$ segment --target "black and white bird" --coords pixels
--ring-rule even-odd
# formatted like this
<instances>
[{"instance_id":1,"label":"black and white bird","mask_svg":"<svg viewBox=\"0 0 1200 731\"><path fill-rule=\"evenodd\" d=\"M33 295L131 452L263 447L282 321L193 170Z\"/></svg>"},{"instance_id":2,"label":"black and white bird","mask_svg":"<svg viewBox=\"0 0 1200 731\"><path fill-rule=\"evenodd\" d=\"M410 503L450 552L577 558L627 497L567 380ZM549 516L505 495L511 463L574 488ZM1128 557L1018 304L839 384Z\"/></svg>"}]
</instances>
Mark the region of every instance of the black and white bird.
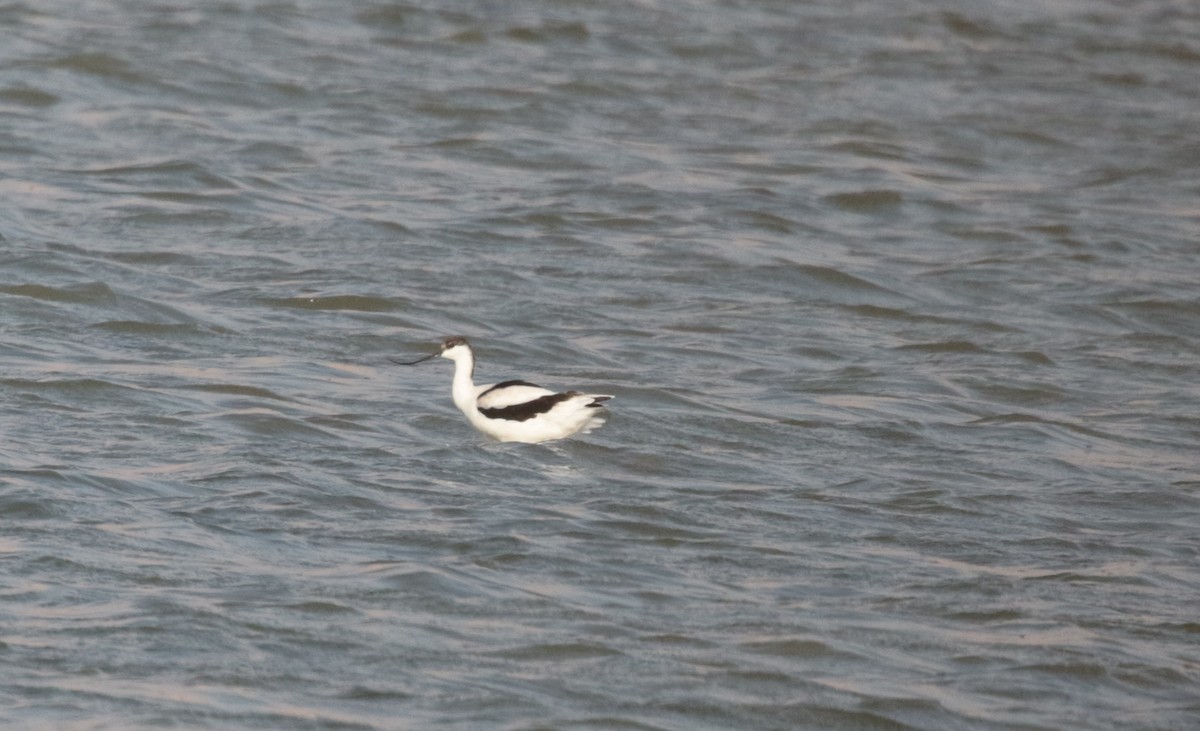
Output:
<instances>
[{"instance_id":1,"label":"black and white bird","mask_svg":"<svg viewBox=\"0 0 1200 731\"><path fill-rule=\"evenodd\" d=\"M604 420L603 402L613 399L612 395L588 394L578 391L555 392L525 381L512 380L494 384L476 386L473 380L475 357L471 344L465 337L456 336L443 339L439 351L413 361L392 361L404 365L415 365L440 356L456 362L451 391L453 401L476 429L499 441L534 443L564 438L600 426Z\"/></svg>"}]
</instances>

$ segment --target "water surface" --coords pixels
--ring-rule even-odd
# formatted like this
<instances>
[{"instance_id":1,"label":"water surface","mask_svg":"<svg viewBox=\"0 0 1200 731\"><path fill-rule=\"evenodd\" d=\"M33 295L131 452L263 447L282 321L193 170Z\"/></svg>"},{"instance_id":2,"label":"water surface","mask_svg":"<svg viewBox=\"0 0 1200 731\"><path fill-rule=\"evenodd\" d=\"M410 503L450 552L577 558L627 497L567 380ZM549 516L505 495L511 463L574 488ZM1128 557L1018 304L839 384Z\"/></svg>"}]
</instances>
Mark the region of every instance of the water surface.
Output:
<instances>
[{"instance_id":1,"label":"water surface","mask_svg":"<svg viewBox=\"0 0 1200 731\"><path fill-rule=\"evenodd\" d=\"M1199 320L1200 10L1188 2L1153 1L802 3L209 2L195 7L128 0L0 5L0 726L27 729L1194 729L1200 721L1199 389ZM607 426L579 439L534 446L487 443L450 404L448 362L398 369L388 357L417 357L450 333L474 338L481 382L515 378L617 394Z\"/></svg>"}]
</instances>

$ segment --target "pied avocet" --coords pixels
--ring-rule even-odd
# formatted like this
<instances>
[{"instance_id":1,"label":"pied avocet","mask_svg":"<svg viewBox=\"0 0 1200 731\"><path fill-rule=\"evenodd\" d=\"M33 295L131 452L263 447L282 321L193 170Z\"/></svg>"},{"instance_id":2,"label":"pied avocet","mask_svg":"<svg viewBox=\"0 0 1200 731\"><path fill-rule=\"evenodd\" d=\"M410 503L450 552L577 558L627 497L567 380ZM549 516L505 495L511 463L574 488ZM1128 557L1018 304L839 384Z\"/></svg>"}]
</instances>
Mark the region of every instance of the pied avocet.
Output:
<instances>
[{"instance_id":1,"label":"pied avocet","mask_svg":"<svg viewBox=\"0 0 1200 731\"><path fill-rule=\"evenodd\" d=\"M495 384L476 386L473 381L475 358L472 346L465 337L456 336L443 339L439 351L413 361L392 361L404 365L415 365L440 356L456 362L451 391L453 401L475 428L500 441L534 443L563 438L603 424L603 402L613 399L611 395L588 394L578 391L554 392L526 381L512 380Z\"/></svg>"}]
</instances>

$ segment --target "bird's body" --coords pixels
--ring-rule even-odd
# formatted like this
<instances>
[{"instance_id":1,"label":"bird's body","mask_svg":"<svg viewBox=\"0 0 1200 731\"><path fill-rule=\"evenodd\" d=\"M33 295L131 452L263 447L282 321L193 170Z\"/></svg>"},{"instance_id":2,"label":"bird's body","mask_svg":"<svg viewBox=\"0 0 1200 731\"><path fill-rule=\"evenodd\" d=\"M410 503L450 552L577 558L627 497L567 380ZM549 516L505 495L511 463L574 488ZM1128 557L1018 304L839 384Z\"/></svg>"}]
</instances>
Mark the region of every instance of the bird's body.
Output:
<instances>
[{"instance_id":1,"label":"bird's body","mask_svg":"<svg viewBox=\"0 0 1200 731\"><path fill-rule=\"evenodd\" d=\"M405 364L412 365L440 355L455 362L452 390L453 401L475 428L493 438L502 441L534 443L563 438L596 427L603 423L602 403L611 399L611 395L586 394L578 391L555 392L528 382L516 380L477 386L473 382L474 353L470 343L463 337L450 337L442 342L440 352Z\"/></svg>"}]
</instances>

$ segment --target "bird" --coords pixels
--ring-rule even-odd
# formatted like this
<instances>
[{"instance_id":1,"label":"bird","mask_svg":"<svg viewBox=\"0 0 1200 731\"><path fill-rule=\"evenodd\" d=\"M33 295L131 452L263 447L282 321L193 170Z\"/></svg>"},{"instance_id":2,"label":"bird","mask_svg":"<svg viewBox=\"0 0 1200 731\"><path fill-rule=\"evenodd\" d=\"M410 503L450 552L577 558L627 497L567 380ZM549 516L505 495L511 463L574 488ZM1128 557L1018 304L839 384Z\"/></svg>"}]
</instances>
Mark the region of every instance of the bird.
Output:
<instances>
[{"instance_id":1,"label":"bird","mask_svg":"<svg viewBox=\"0 0 1200 731\"><path fill-rule=\"evenodd\" d=\"M391 360L399 365L416 365L440 356L456 363L451 392L454 403L463 413L472 426L497 441L508 442L537 443L565 438L595 428L604 422L604 403L612 399L612 395L584 393L580 391L555 392L523 380L511 380L479 386L474 384L475 353L467 337L451 336L442 340L439 351L411 361Z\"/></svg>"}]
</instances>

